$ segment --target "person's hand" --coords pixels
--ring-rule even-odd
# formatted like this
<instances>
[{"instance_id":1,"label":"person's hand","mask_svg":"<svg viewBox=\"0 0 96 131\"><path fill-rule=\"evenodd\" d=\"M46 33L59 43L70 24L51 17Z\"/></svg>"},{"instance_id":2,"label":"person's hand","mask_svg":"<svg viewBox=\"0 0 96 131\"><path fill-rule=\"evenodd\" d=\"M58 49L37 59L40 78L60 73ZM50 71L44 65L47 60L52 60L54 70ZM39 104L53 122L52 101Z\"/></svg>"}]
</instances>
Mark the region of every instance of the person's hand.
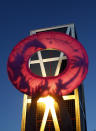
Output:
<instances>
[{"instance_id":1,"label":"person's hand","mask_svg":"<svg viewBox=\"0 0 96 131\"><path fill-rule=\"evenodd\" d=\"M57 95L55 94L51 94L53 95L49 95L54 98L54 100L58 103L62 103L64 101L62 97L62 96Z\"/></svg>"},{"instance_id":2,"label":"person's hand","mask_svg":"<svg viewBox=\"0 0 96 131\"><path fill-rule=\"evenodd\" d=\"M35 96L32 96L32 100L37 102L37 100L41 97L41 93L38 92Z\"/></svg>"},{"instance_id":3,"label":"person's hand","mask_svg":"<svg viewBox=\"0 0 96 131\"><path fill-rule=\"evenodd\" d=\"M47 97L48 95L48 90L43 91L43 90L39 92L37 92L35 96L32 96L32 99L36 101L41 97Z\"/></svg>"}]
</instances>

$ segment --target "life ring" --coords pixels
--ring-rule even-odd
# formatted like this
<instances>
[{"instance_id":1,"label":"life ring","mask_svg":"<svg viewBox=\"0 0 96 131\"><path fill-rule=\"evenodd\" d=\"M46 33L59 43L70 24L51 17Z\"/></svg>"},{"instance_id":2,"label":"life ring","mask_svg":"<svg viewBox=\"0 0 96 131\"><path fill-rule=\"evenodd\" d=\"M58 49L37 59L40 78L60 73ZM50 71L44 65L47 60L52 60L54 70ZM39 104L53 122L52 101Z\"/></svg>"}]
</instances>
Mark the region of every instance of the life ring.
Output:
<instances>
[{"instance_id":1,"label":"life ring","mask_svg":"<svg viewBox=\"0 0 96 131\"><path fill-rule=\"evenodd\" d=\"M26 94L31 96L35 96L39 94L37 93L41 93L43 95L57 94L62 96L70 93L76 88L77 88L84 79L88 71L88 57L86 52L82 45L75 39L63 33L57 32L41 32L28 37L18 43L13 49L9 56L7 66L8 74L9 78L15 87L16 88L20 91ZM49 77L41 77L31 72L28 66L28 62L30 57L35 53L43 49L49 49L47 48L59 50L63 52L67 57L67 65L65 70L57 76Z\"/></svg>"}]
</instances>

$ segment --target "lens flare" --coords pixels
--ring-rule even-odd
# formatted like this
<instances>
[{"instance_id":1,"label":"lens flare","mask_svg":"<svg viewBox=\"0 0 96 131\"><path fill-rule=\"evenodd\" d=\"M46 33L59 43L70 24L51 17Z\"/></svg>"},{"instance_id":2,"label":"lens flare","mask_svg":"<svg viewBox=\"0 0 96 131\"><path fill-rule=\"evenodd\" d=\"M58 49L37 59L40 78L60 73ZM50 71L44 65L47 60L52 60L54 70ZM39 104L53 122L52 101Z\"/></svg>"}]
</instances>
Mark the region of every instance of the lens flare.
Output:
<instances>
[{"instance_id":1,"label":"lens flare","mask_svg":"<svg viewBox=\"0 0 96 131\"><path fill-rule=\"evenodd\" d=\"M40 129L40 131L44 131L46 123L48 117L49 109L51 112L53 121L55 129L55 131L60 131L60 129L58 121L55 110L54 105L54 99L52 97L48 96L44 98L40 98L37 102L37 103L42 102L46 105L45 111L42 121Z\"/></svg>"}]
</instances>

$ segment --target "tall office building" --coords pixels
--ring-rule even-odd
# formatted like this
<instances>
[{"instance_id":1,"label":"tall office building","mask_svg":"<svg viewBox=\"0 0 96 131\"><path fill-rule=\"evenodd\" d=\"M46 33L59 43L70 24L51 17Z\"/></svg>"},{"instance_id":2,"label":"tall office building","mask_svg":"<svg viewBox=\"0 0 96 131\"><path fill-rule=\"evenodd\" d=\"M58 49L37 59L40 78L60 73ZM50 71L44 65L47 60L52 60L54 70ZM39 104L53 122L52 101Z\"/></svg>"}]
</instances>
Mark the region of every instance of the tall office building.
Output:
<instances>
[{"instance_id":1,"label":"tall office building","mask_svg":"<svg viewBox=\"0 0 96 131\"><path fill-rule=\"evenodd\" d=\"M22 116L21 131L30 131L34 130L39 131L63 131L61 124L60 108L58 103L51 97L49 96L45 98L40 98L36 101L34 102L30 96L24 95L23 106ZM65 68L67 64L67 56L66 56L61 52L57 50L47 49L49 50L45 50L39 51L32 56L29 61L29 66L31 71L36 74L43 77L48 76L55 76L62 72ZM84 99L84 92L82 84L80 86L71 93L67 95L62 97L63 99L63 103L62 107L69 115L72 122L72 127L73 131L87 131L86 122L85 102ZM30 35L36 34L36 33L40 32L53 31L65 33L70 36L76 39L77 39L76 31L74 25L75 24L70 24L66 25L58 26L47 28L39 29L32 31L30 31Z\"/></svg>"}]
</instances>

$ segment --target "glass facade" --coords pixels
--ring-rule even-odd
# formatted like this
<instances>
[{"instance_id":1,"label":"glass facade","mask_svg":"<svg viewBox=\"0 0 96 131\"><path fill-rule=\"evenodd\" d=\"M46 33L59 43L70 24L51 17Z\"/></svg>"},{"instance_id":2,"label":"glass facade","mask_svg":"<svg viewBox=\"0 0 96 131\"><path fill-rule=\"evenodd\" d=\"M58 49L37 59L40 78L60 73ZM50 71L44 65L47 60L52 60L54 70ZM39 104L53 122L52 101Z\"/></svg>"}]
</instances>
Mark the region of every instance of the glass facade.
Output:
<instances>
[{"instance_id":1,"label":"glass facade","mask_svg":"<svg viewBox=\"0 0 96 131\"><path fill-rule=\"evenodd\" d=\"M85 102L84 99L84 91L81 83L80 87L77 88L79 89L76 89L71 93L68 95L63 97L63 107L64 111L67 111L70 117L70 119L72 123L72 130L75 131L87 131L86 122ZM29 131L33 130L33 129L32 125L35 124L34 131L41 131L42 121L43 123L44 114L46 111L46 104L43 102L39 102L38 104L37 100L32 106L32 100L30 96L26 96L26 107L24 107L24 105L25 99L23 103L22 123L21 127L21 131ZM42 50L41 53L42 57L45 61L44 64L45 69L47 76L54 76L57 66L58 62L58 58L57 60L56 58L60 56L60 51L54 50ZM55 31L65 33L77 39L76 33L75 29L74 24L70 24L72 25L65 25L63 26L50 28L38 30L33 31L30 33L34 32L36 33L44 31ZM51 107L48 112L48 116L46 118L46 122L44 127L44 131L55 131L56 129L54 122L55 121L52 115L52 112ZM55 100L54 102L54 107L57 119L58 124L61 131L63 131L63 129L61 125L62 120L61 119L60 112L60 108L57 102ZM38 75L42 76L42 72L40 68L40 64L39 63L31 64L31 62L30 63L30 68L32 72ZM65 68L67 64L67 59L63 59L60 68L59 73L61 73ZM38 57L36 52L31 58L31 60L29 61L33 61L38 60ZM54 58L56 59L52 61L50 61L48 59L50 58ZM47 60L45 60L46 58ZM33 109L34 107L34 111ZM24 109L25 108L27 109Z\"/></svg>"}]
</instances>

